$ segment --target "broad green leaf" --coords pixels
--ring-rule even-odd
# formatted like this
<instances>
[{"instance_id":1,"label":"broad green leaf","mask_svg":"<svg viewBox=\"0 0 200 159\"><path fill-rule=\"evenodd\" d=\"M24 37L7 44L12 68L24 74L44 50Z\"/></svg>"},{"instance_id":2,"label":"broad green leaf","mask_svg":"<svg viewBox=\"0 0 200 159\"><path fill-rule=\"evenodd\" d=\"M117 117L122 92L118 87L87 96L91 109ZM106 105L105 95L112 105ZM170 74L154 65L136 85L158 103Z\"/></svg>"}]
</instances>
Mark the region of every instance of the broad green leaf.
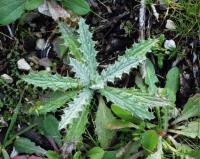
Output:
<instances>
[{"instance_id":1,"label":"broad green leaf","mask_svg":"<svg viewBox=\"0 0 200 159\"><path fill-rule=\"evenodd\" d=\"M150 39L148 40L139 42L141 43L134 44L132 48L126 50L124 55L119 57L117 61L113 64L108 66L109 67L102 71L101 75L104 82L111 81L109 82L114 82L115 78L121 78L122 74L125 73L129 73L129 72L131 68L135 68L146 59L146 53L159 41L156 39Z\"/></svg>"},{"instance_id":2,"label":"broad green leaf","mask_svg":"<svg viewBox=\"0 0 200 159\"><path fill-rule=\"evenodd\" d=\"M79 15L84 15L88 13L89 11L90 13L90 7L86 0L63 0L63 5L67 8L71 10L75 13Z\"/></svg>"},{"instance_id":3,"label":"broad green leaf","mask_svg":"<svg viewBox=\"0 0 200 159\"><path fill-rule=\"evenodd\" d=\"M198 116L199 118L200 114L200 94L197 94L193 96L194 97L189 98L183 109L183 111L182 111L180 116L172 123L175 124L182 121L187 120L192 117L196 117Z\"/></svg>"},{"instance_id":4,"label":"broad green leaf","mask_svg":"<svg viewBox=\"0 0 200 159\"><path fill-rule=\"evenodd\" d=\"M81 159L81 153L82 152L78 151L74 154L73 159Z\"/></svg>"},{"instance_id":5,"label":"broad green leaf","mask_svg":"<svg viewBox=\"0 0 200 159\"><path fill-rule=\"evenodd\" d=\"M177 129L171 130L169 131L177 134L186 136L192 138L199 138L200 140L200 120L196 120L196 121L189 122L187 125L187 123L183 123L185 124L177 127L175 128Z\"/></svg>"},{"instance_id":6,"label":"broad green leaf","mask_svg":"<svg viewBox=\"0 0 200 159\"><path fill-rule=\"evenodd\" d=\"M70 64L72 67L72 71L75 72L75 76L80 79L80 81L83 85L87 86L90 82L90 73L85 64L81 63L75 59L71 58L70 59Z\"/></svg>"},{"instance_id":7,"label":"broad green leaf","mask_svg":"<svg viewBox=\"0 0 200 159\"><path fill-rule=\"evenodd\" d=\"M34 84L32 85L40 87L44 89L50 88L54 90L67 90L71 88L76 88L78 87L78 83L77 80L73 79L70 77L64 77L60 75L56 74L55 75L51 75L49 72L45 71L42 71L38 72L32 72L27 75L22 76L22 80L28 83L29 84Z\"/></svg>"},{"instance_id":8,"label":"broad green leaf","mask_svg":"<svg viewBox=\"0 0 200 159\"><path fill-rule=\"evenodd\" d=\"M157 107L162 106L167 106L171 104L169 101L158 97L150 96L149 94L143 93L137 90L133 89L123 89L117 88L107 87L105 88L100 90L101 94L105 96L106 97L108 101L110 101L114 103L123 109L128 111L133 114L133 116L139 117L141 119L151 119L154 117L152 112L149 112L149 108Z\"/></svg>"},{"instance_id":9,"label":"broad green leaf","mask_svg":"<svg viewBox=\"0 0 200 159\"><path fill-rule=\"evenodd\" d=\"M73 120L79 117L79 113L83 111L86 106L89 105L92 97L92 93L94 93L90 90L85 89L75 98L74 99L74 100L67 105L69 106L64 109L64 113L61 118L61 120L59 124L59 129L62 129L67 127L67 125L73 122Z\"/></svg>"},{"instance_id":10,"label":"broad green leaf","mask_svg":"<svg viewBox=\"0 0 200 159\"><path fill-rule=\"evenodd\" d=\"M125 128L140 128L138 126L130 122L117 119L114 120L110 122L106 125L106 128L112 130L117 130Z\"/></svg>"},{"instance_id":11,"label":"broad green leaf","mask_svg":"<svg viewBox=\"0 0 200 159\"><path fill-rule=\"evenodd\" d=\"M92 34L89 30L89 26L86 24L84 19L82 18L81 18L79 23L79 27L78 31L79 35L79 39L78 40L81 45L80 44L80 49L82 53L83 57L83 59L85 62L89 72L90 72L91 76L90 78L91 80L95 80L97 75L98 75L96 71L97 66L96 57L97 51L96 53L95 47L95 43L92 39Z\"/></svg>"},{"instance_id":12,"label":"broad green leaf","mask_svg":"<svg viewBox=\"0 0 200 159\"><path fill-rule=\"evenodd\" d=\"M26 0L0 0L0 24L6 25L12 22L13 22L17 19L23 14L25 7Z\"/></svg>"},{"instance_id":13,"label":"broad green leaf","mask_svg":"<svg viewBox=\"0 0 200 159\"><path fill-rule=\"evenodd\" d=\"M49 96L42 99L41 100L36 102L35 106L30 109L29 111L32 112L36 112L38 114L45 114L49 112L53 112L55 111L59 108L63 106L64 106L64 104L72 99L76 96L77 92L75 91L61 92L63 91L55 91L57 92L53 92L48 95Z\"/></svg>"},{"instance_id":14,"label":"broad green leaf","mask_svg":"<svg viewBox=\"0 0 200 159\"><path fill-rule=\"evenodd\" d=\"M137 74L135 78L135 83L139 89L140 89L145 92L146 90L146 86L141 76L142 75Z\"/></svg>"},{"instance_id":15,"label":"broad green leaf","mask_svg":"<svg viewBox=\"0 0 200 159\"><path fill-rule=\"evenodd\" d=\"M162 146L162 137L159 137L158 146L157 147L157 151L154 153L148 156L147 159L163 159L163 155Z\"/></svg>"},{"instance_id":16,"label":"broad green leaf","mask_svg":"<svg viewBox=\"0 0 200 159\"><path fill-rule=\"evenodd\" d=\"M26 0L25 9L29 10L33 10L37 8L37 7L45 1L41 0Z\"/></svg>"},{"instance_id":17,"label":"broad green leaf","mask_svg":"<svg viewBox=\"0 0 200 159\"><path fill-rule=\"evenodd\" d=\"M173 67L172 70L171 68L167 74L166 84L164 89L166 92L166 97L172 101L175 102L176 100L176 94L178 90L179 86L180 76L180 72L178 68L177 67Z\"/></svg>"},{"instance_id":18,"label":"broad green leaf","mask_svg":"<svg viewBox=\"0 0 200 159\"><path fill-rule=\"evenodd\" d=\"M104 159L117 159L116 156L116 152L112 151L105 151L103 158Z\"/></svg>"},{"instance_id":19,"label":"broad green leaf","mask_svg":"<svg viewBox=\"0 0 200 159\"><path fill-rule=\"evenodd\" d=\"M85 131L87 122L88 122L88 115L89 111L88 107L85 107L83 111L80 114L78 118L74 119L73 123L67 128L67 133L65 139L68 142L73 142L77 143L77 142L81 141L82 137L82 135Z\"/></svg>"},{"instance_id":20,"label":"broad green leaf","mask_svg":"<svg viewBox=\"0 0 200 159\"><path fill-rule=\"evenodd\" d=\"M150 130L146 131L142 134L141 139L141 143L144 149L150 152L154 151L156 148L158 144L158 139L159 139L158 135L155 130Z\"/></svg>"},{"instance_id":21,"label":"broad green leaf","mask_svg":"<svg viewBox=\"0 0 200 159\"><path fill-rule=\"evenodd\" d=\"M88 155L89 159L102 159L104 155L104 153L105 153L103 149L99 147L95 147L91 149L90 149L88 153Z\"/></svg>"},{"instance_id":22,"label":"broad green leaf","mask_svg":"<svg viewBox=\"0 0 200 159\"><path fill-rule=\"evenodd\" d=\"M0 155L2 152L3 158L4 159L10 159L9 155L5 149L1 149Z\"/></svg>"},{"instance_id":23,"label":"broad green leaf","mask_svg":"<svg viewBox=\"0 0 200 159\"><path fill-rule=\"evenodd\" d=\"M115 119L112 113L109 108L108 109L106 105L102 98L99 98L99 104L98 109L96 114L95 125L95 130L98 137L98 139L102 148L108 148L112 140L115 135L115 132L111 130L107 129L107 125Z\"/></svg>"},{"instance_id":24,"label":"broad green leaf","mask_svg":"<svg viewBox=\"0 0 200 159\"><path fill-rule=\"evenodd\" d=\"M122 159L127 159L134 154L136 154L139 150L140 147L141 149L141 145L139 141L134 141L132 140L130 141L124 145L117 151L116 156L117 159L119 158Z\"/></svg>"},{"instance_id":25,"label":"broad green leaf","mask_svg":"<svg viewBox=\"0 0 200 159\"><path fill-rule=\"evenodd\" d=\"M47 151L46 155L48 158L49 159L60 159L60 157L56 152L52 151L48 150L50 151Z\"/></svg>"},{"instance_id":26,"label":"broad green leaf","mask_svg":"<svg viewBox=\"0 0 200 159\"><path fill-rule=\"evenodd\" d=\"M115 104L112 104L111 107L112 112L113 111L115 115L125 120L129 121L133 121L138 120L134 118L132 114L128 111L123 109Z\"/></svg>"},{"instance_id":27,"label":"broad green leaf","mask_svg":"<svg viewBox=\"0 0 200 159\"><path fill-rule=\"evenodd\" d=\"M146 70L145 83L149 86L148 88L148 92L153 95L154 94L158 93L157 92L157 88L158 89L156 85L154 85L158 82L159 82L155 72L154 66L150 60L148 58L146 61Z\"/></svg>"},{"instance_id":28,"label":"broad green leaf","mask_svg":"<svg viewBox=\"0 0 200 159\"><path fill-rule=\"evenodd\" d=\"M44 133L45 135L50 137L53 138L58 145L61 146L61 137L62 137L59 131L58 130L58 125L59 123L57 119L52 115L47 115L44 119L42 125L42 129L43 127Z\"/></svg>"},{"instance_id":29,"label":"broad green leaf","mask_svg":"<svg viewBox=\"0 0 200 159\"><path fill-rule=\"evenodd\" d=\"M41 155L45 155L47 151L40 147L41 146L36 146L35 143L30 140L26 138L18 137L15 141L14 145L16 149L19 153L35 154Z\"/></svg>"},{"instance_id":30,"label":"broad green leaf","mask_svg":"<svg viewBox=\"0 0 200 159\"><path fill-rule=\"evenodd\" d=\"M71 28L70 28L64 23L61 22L57 25L59 25L60 31L62 35L62 37L64 41L64 45L69 48L70 52L70 54L74 56L77 60L81 61L82 54L79 49L79 44Z\"/></svg>"}]
</instances>

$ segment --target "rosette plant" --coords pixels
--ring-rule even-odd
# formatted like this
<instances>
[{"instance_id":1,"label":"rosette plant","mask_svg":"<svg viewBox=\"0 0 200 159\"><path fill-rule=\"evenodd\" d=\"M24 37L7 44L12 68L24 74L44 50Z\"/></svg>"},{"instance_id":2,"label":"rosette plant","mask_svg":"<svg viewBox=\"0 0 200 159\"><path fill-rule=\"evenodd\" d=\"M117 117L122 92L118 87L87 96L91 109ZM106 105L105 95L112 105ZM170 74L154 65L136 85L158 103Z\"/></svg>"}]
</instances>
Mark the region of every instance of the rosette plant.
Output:
<instances>
[{"instance_id":1,"label":"rosette plant","mask_svg":"<svg viewBox=\"0 0 200 159\"><path fill-rule=\"evenodd\" d=\"M29 84L40 87L44 89L50 88L54 91L49 98L43 100L36 109L38 114L44 114L55 110L62 107L63 109L63 113L59 125L59 129L67 128L68 125L72 125L78 122L79 118L83 122L83 118L87 118L88 113L88 109L91 105L91 100L93 99L94 93L98 92L99 96L103 96L107 100L117 105L123 109L132 113L132 115L142 120L149 120L154 118L153 112L150 110L154 107L171 105L168 100L158 97L150 95L134 88L115 88L107 85L108 82L114 82L116 78L121 78L124 73L129 73L132 68L137 68L137 66L146 60L146 54L158 41L158 39L150 39L141 41L135 44L130 48L126 50L123 56L118 57L118 59L115 63L110 65L100 73L97 70L98 64L96 58L97 51L95 49L95 43L92 39L92 34L89 30L89 26L85 22L85 20L81 18L79 24L78 35L79 33L78 41L75 40L71 31L62 23L58 24L62 33L62 38L64 39L64 43L69 49L73 56L71 56L69 65L72 67L72 71L75 73L75 77L63 76L56 74L52 75L52 74L44 71L36 72L32 72L28 75L24 75L22 79ZM73 101L69 101L72 97Z\"/></svg>"}]
</instances>

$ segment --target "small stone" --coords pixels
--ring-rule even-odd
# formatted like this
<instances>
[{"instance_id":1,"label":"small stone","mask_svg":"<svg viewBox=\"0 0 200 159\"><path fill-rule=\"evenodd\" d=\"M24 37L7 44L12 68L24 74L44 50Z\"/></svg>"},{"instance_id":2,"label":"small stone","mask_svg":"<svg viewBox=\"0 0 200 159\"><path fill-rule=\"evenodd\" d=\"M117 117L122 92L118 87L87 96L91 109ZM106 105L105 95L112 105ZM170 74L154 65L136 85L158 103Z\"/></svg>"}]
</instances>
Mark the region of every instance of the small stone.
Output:
<instances>
[{"instance_id":1,"label":"small stone","mask_svg":"<svg viewBox=\"0 0 200 159\"><path fill-rule=\"evenodd\" d=\"M164 47L169 50L172 50L176 48L176 44L175 41L171 39L172 40L166 40L164 43Z\"/></svg>"},{"instance_id":2,"label":"small stone","mask_svg":"<svg viewBox=\"0 0 200 159\"><path fill-rule=\"evenodd\" d=\"M170 30L175 30L176 28L176 27L175 23L171 20L168 19L165 27Z\"/></svg>"},{"instance_id":3,"label":"small stone","mask_svg":"<svg viewBox=\"0 0 200 159\"><path fill-rule=\"evenodd\" d=\"M23 58L19 60L18 59L17 65L19 70L29 71L31 68L31 66L26 62L24 58Z\"/></svg>"},{"instance_id":4,"label":"small stone","mask_svg":"<svg viewBox=\"0 0 200 159\"><path fill-rule=\"evenodd\" d=\"M45 40L43 39L38 39L36 42L36 49L41 50L43 50L45 47Z\"/></svg>"},{"instance_id":5,"label":"small stone","mask_svg":"<svg viewBox=\"0 0 200 159\"><path fill-rule=\"evenodd\" d=\"M2 74L4 75L1 75L1 78L7 83L12 83L13 82L13 78L10 76L6 74Z\"/></svg>"}]
</instances>

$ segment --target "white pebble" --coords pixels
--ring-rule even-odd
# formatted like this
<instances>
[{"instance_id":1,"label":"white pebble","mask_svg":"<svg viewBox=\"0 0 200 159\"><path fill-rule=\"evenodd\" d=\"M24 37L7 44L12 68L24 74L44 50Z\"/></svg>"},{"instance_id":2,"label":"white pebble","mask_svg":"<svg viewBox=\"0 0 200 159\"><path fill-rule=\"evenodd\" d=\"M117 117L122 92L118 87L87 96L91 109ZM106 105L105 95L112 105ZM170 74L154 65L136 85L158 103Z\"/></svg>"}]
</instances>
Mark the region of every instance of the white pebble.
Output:
<instances>
[{"instance_id":1,"label":"white pebble","mask_svg":"<svg viewBox=\"0 0 200 159\"><path fill-rule=\"evenodd\" d=\"M164 47L169 50L172 50L176 48L176 44L175 41L171 39L172 40L166 40L164 43Z\"/></svg>"},{"instance_id":2,"label":"white pebble","mask_svg":"<svg viewBox=\"0 0 200 159\"><path fill-rule=\"evenodd\" d=\"M1 75L1 77L4 81L5 80L6 83L12 83L13 82L13 78L10 76L6 74L2 74L4 75Z\"/></svg>"},{"instance_id":3,"label":"white pebble","mask_svg":"<svg viewBox=\"0 0 200 159\"><path fill-rule=\"evenodd\" d=\"M176 28L176 27L175 23L171 20L168 19L165 27L170 30L175 30Z\"/></svg>"},{"instance_id":4,"label":"white pebble","mask_svg":"<svg viewBox=\"0 0 200 159\"><path fill-rule=\"evenodd\" d=\"M31 68L31 66L26 62L24 58L23 58L19 60L18 59L17 65L19 70L29 71Z\"/></svg>"},{"instance_id":5,"label":"white pebble","mask_svg":"<svg viewBox=\"0 0 200 159\"><path fill-rule=\"evenodd\" d=\"M43 50L45 47L45 40L43 39L38 39L36 42L36 49L41 50Z\"/></svg>"}]
</instances>

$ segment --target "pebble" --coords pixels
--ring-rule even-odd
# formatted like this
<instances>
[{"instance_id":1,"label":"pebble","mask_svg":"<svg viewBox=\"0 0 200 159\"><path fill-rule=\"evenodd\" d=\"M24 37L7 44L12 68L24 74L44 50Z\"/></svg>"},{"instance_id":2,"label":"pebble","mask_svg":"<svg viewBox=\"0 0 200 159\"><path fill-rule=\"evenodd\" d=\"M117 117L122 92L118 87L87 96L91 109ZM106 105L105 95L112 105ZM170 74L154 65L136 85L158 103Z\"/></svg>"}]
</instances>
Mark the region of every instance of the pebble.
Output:
<instances>
[{"instance_id":1,"label":"pebble","mask_svg":"<svg viewBox=\"0 0 200 159\"><path fill-rule=\"evenodd\" d=\"M31 66L26 62L24 58L21 59L17 61L17 65L19 70L29 71L31 68Z\"/></svg>"},{"instance_id":2,"label":"pebble","mask_svg":"<svg viewBox=\"0 0 200 159\"><path fill-rule=\"evenodd\" d=\"M36 42L36 49L41 50L43 50L45 47L45 40L43 39L38 39Z\"/></svg>"},{"instance_id":3,"label":"pebble","mask_svg":"<svg viewBox=\"0 0 200 159\"><path fill-rule=\"evenodd\" d=\"M176 48L176 44L175 41L171 39L172 40L166 40L164 43L164 47L169 50L172 50Z\"/></svg>"},{"instance_id":4,"label":"pebble","mask_svg":"<svg viewBox=\"0 0 200 159\"><path fill-rule=\"evenodd\" d=\"M165 27L170 30L175 30L176 28L176 27L175 23L171 20L168 19L166 23L166 26Z\"/></svg>"},{"instance_id":5,"label":"pebble","mask_svg":"<svg viewBox=\"0 0 200 159\"><path fill-rule=\"evenodd\" d=\"M1 75L1 77L4 81L5 80L6 83L13 83L13 78L10 76L6 74L2 74L4 75Z\"/></svg>"}]
</instances>

